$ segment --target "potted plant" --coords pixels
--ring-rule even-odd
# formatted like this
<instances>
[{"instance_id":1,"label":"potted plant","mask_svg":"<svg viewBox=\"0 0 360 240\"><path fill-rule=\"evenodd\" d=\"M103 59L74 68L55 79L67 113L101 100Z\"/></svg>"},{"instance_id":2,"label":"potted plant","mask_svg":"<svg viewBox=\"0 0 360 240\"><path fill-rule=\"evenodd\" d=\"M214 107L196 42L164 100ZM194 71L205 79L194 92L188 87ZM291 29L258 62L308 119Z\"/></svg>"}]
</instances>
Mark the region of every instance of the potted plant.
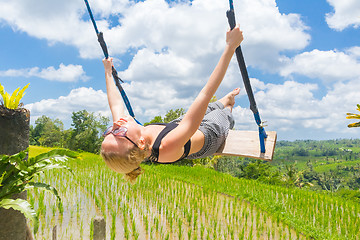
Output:
<instances>
[{"instance_id":1,"label":"potted plant","mask_svg":"<svg viewBox=\"0 0 360 240\"><path fill-rule=\"evenodd\" d=\"M58 207L61 203L61 199L56 189L46 183L34 182L34 177L42 172L46 170L62 168L70 170L65 164L66 160L69 158L77 158L77 153L64 149L55 149L26 160L28 153L28 149L13 155L4 155L0 156L0 208L8 209L11 208L19 211L24 214L25 217L33 221L35 226L34 232L37 232L37 224L38 220L35 212L29 202L22 198L14 199L10 198L15 195L19 194L30 188L39 188L53 193L58 198Z\"/></svg>"},{"instance_id":2,"label":"potted plant","mask_svg":"<svg viewBox=\"0 0 360 240\"><path fill-rule=\"evenodd\" d=\"M67 150L55 150L45 153L33 158L28 159L30 113L28 109L23 108L20 102L29 84L22 89L18 88L11 95L7 93L0 83L0 94L2 97L2 102L0 105L0 227L0 240L5 239L18 240L29 239L30 232L27 226L25 217L32 219L36 227L37 220L35 212L26 200L26 189L36 187L51 191L60 199L56 190L52 187L44 183L38 183L33 181L34 176L45 170L55 168L67 168L64 164L66 157L75 157L74 153Z\"/></svg>"}]
</instances>

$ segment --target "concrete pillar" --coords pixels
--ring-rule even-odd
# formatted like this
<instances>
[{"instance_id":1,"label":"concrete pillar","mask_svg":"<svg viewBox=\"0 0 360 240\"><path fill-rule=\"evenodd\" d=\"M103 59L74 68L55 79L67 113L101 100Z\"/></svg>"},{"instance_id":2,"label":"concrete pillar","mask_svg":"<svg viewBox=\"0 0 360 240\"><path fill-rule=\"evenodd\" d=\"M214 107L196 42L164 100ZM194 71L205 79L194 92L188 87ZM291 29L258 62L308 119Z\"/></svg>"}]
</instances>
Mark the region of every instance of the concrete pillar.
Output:
<instances>
[{"instance_id":1,"label":"concrete pillar","mask_svg":"<svg viewBox=\"0 0 360 240\"><path fill-rule=\"evenodd\" d=\"M52 231L52 240L57 240L57 225L55 225Z\"/></svg>"},{"instance_id":2,"label":"concrete pillar","mask_svg":"<svg viewBox=\"0 0 360 240\"><path fill-rule=\"evenodd\" d=\"M98 216L93 219L93 227L94 225L93 234L93 240L105 240L106 238L106 226L105 219L102 217Z\"/></svg>"}]
</instances>

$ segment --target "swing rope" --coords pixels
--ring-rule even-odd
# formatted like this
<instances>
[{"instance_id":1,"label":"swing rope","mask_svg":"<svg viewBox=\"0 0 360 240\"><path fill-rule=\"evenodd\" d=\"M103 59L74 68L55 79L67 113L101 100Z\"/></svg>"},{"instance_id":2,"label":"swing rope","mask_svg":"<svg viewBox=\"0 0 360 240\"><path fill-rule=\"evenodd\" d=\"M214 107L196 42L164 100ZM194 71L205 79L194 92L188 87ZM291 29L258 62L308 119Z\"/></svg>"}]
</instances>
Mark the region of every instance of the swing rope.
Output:
<instances>
[{"instance_id":1,"label":"swing rope","mask_svg":"<svg viewBox=\"0 0 360 240\"><path fill-rule=\"evenodd\" d=\"M141 125L141 123L136 119L129 100L123 88L122 87L120 82L124 83L123 82L123 80L119 77L117 72L113 65L112 68L112 74L116 85L121 94L121 95L129 113L135 120L137 123ZM107 60L109 56L107 46L104 39L103 34L102 32L99 32L95 21L89 4L87 0L84 0L91 20L93 24L96 34L98 38L98 42L99 42L104 54L104 55Z\"/></svg>"},{"instance_id":2,"label":"swing rope","mask_svg":"<svg viewBox=\"0 0 360 240\"><path fill-rule=\"evenodd\" d=\"M251 86L247 70L242 52L241 47L240 45L235 51L238 63L240 69L244 84L249 100L250 104L250 108L252 111L256 122L259 128L259 133L260 145L261 153L265 153L265 138L267 138L267 135L264 128L263 122L261 121L259 113L255 100ZM226 12L227 16L231 31L236 25L235 15L234 11L233 0L229 0L230 8L231 9Z\"/></svg>"}]
</instances>

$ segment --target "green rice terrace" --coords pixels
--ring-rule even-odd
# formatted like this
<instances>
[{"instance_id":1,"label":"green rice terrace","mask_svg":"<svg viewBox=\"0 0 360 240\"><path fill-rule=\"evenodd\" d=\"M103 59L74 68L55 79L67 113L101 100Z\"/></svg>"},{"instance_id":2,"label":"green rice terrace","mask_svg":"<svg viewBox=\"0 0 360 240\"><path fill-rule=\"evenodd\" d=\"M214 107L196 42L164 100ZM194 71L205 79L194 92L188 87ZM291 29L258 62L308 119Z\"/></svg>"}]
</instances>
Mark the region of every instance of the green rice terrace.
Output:
<instances>
[{"instance_id":1,"label":"green rice terrace","mask_svg":"<svg viewBox=\"0 0 360 240\"><path fill-rule=\"evenodd\" d=\"M106 239L265 239L360 239L360 203L334 195L302 188L288 187L267 184L254 180L239 178L201 166L194 167L171 165L143 165L145 172L134 185L125 182L121 176L107 168L99 155L82 152L77 160L69 160L68 164L74 173L62 169L49 171L42 175L40 180L54 186L58 191L63 204L58 208L56 198L53 194L35 189L28 191L28 201L34 206L39 218L39 225L35 239L51 239L53 227L57 226L57 239L92 239L92 219L96 216L104 216L106 223ZM30 149L30 157L50 149L33 145ZM287 152L279 152L280 159L287 156Z\"/></svg>"}]
</instances>

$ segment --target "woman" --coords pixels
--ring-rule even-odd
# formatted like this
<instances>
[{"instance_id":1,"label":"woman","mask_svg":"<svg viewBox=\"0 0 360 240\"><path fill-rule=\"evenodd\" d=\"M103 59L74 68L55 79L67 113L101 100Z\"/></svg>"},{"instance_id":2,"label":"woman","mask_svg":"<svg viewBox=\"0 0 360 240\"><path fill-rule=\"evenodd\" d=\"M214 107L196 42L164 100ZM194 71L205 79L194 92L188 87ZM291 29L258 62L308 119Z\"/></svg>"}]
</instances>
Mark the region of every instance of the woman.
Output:
<instances>
[{"instance_id":1,"label":"woman","mask_svg":"<svg viewBox=\"0 0 360 240\"><path fill-rule=\"evenodd\" d=\"M226 34L226 43L224 51L218 63L209 79L184 116L167 125L156 125L141 126L130 116L125 115L123 103L121 96L116 87L112 77L112 58L103 59L104 66L108 100L114 122L113 126L104 133L105 137L101 149L101 154L107 165L114 171L125 174L126 179L133 182L142 171L139 164L146 158L161 163L172 163L185 157L190 158L205 157L213 154L221 145L225 140L229 128L232 128L234 124L231 113L232 108L235 102L234 97L239 93L240 89L238 87L216 103L208 104L215 93L223 79L235 50L243 40L242 32L237 25L233 30L229 30Z\"/></svg>"}]
</instances>

